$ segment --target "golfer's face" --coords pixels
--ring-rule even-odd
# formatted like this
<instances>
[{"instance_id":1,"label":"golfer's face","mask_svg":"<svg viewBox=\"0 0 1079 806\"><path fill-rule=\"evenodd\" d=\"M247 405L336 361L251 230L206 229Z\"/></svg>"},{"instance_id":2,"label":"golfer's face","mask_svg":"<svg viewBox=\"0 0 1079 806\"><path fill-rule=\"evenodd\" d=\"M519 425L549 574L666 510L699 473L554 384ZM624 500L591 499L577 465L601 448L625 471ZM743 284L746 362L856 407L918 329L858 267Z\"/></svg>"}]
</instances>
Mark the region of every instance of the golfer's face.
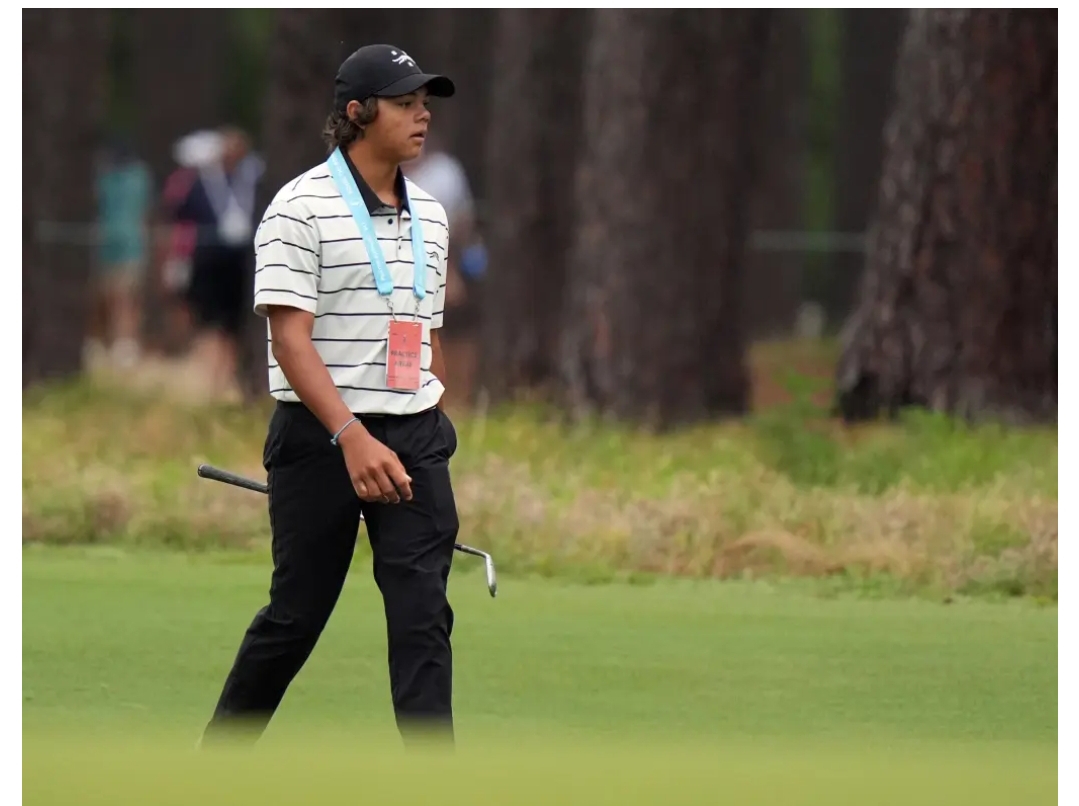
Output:
<instances>
[{"instance_id":1,"label":"golfer's face","mask_svg":"<svg viewBox=\"0 0 1079 806\"><path fill-rule=\"evenodd\" d=\"M426 89L422 88L418 91L399 97L379 99L379 110L376 120L369 128L369 133L376 137L380 145L393 155L399 162L406 162L419 156L424 144L431 116L428 106L428 95Z\"/></svg>"}]
</instances>

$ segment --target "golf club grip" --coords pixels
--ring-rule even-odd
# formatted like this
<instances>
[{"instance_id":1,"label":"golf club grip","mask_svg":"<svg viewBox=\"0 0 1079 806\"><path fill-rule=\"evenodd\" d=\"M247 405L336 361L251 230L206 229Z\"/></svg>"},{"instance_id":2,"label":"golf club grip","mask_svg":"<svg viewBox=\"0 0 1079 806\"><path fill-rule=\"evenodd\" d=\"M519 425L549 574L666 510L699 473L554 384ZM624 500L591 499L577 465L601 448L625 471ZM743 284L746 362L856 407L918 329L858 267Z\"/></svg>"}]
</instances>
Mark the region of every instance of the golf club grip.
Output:
<instances>
[{"instance_id":1,"label":"golf club grip","mask_svg":"<svg viewBox=\"0 0 1079 806\"><path fill-rule=\"evenodd\" d=\"M264 494L268 494L268 488L266 484L254 481L230 472L208 465L204 464L199 466L197 472L200 477L225 483Z\"/></svg>"}]
</instances>

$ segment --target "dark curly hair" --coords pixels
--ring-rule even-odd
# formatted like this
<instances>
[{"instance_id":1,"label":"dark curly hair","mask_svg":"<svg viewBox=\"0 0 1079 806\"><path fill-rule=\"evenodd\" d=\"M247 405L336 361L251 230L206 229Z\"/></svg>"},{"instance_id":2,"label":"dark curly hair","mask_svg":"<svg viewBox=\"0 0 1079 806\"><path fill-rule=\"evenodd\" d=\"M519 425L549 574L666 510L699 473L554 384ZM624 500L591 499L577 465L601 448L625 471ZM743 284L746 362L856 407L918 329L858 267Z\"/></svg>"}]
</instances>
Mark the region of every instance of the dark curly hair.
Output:
<instances>
[{"instance_id":1,"label":"dark curly hair","mask_svg":"<svg viewBox=\"0 0 1079 806\"><path fill-rule=\"evenodd\" d=\"M371 123L376 119L378 112L378 103L377 98L371 97L362 102L362 109L356 119L351 119L346 112L334 110L328 117L323 128L322 137L327 146L327 153L331 152L338 147L345 148L353 142L362 139L364 135L363 127Z\"/></svg>"}]
</instances>

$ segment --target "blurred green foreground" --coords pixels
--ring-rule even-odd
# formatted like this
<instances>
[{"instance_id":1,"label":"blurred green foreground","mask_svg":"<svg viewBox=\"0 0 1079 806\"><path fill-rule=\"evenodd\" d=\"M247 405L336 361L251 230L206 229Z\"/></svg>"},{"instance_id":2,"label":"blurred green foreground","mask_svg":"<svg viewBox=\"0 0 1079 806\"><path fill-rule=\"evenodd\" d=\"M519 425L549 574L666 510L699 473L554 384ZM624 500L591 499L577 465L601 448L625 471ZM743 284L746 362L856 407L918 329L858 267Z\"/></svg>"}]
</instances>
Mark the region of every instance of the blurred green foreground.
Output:
<instances>
[{"instance_id":1,"label":"blurred green foreground","mask_svg":"<svg viewBox=\"0 0 1079 806\"><path fill-rule=\"evenodd\" d=\"M381 606L366 559L359 559L322 641L256 750L196 754L193 749L247 622L266 597L268 565L260 555L225 553L185 556L119 548L24 549L23 783L25 804L265 804L269 803L654 804L1040 804L1056 802L1056 610L1022 602L998 605L966 600L949 606L914 600L822 599L796 583L657 582L650 585L584 585L507 575L496 600L488 598L478 564L457 563L450 581L455 625L457 752L450 758L432 750L403 754L390 712Z\"/></svg>"},{"instance_id":2,"label":"blurred green foreground","mask_svg":"<svg viewBox=\"0 0 1079 806\"><path fill-rule=\"evenodd\" d=\"M522 738L511 743L491 743L463 748L452 757L428 754L410 756L370 743L300 744L252 753L226 753L200 758L141 744L82 745L66 743L27 747L24 774L24 804L228 804L232 806L275 804L375 803L380 804L610 804L880 804L1043 804L1056 802L1056 771L1053 756L1026 748L850 748L753 744L598 746L551 744Z\"/></svg>"}]
</instances>

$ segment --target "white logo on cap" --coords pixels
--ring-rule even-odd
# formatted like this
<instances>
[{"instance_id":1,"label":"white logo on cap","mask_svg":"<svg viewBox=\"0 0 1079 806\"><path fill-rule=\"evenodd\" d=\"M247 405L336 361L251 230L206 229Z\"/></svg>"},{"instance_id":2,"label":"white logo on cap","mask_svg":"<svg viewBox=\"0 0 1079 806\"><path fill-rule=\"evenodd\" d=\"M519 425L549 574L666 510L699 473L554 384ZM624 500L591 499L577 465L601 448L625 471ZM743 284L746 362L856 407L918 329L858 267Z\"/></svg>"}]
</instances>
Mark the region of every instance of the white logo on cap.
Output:
<instances>
[{"instance_id":1,"label":"white logo on cap","mask_svg":"<svg viewBox=\"0 0 1079 806\"><path fill-rule=\"evenodd\" d=\"M397 64L403 64L407 63L414 67L416 66L414 61L407 53L395 51L391 51L392 55L396 57L392 61Z\"/></svg>"}]
</instances>

